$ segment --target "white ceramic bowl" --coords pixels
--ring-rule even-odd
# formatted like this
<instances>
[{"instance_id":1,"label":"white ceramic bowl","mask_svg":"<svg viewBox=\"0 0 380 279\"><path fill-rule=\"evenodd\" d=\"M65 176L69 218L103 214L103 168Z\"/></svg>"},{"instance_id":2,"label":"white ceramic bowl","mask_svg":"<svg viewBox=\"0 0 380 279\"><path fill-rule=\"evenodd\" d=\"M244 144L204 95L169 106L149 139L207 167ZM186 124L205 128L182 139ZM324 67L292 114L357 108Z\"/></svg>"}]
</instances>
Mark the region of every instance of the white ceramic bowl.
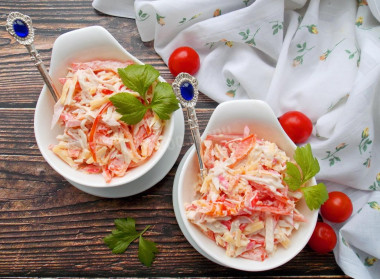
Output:
<instances>
[{"instance_id":1,"label":"white ceramic bowl","mask_svg":"<svg viewBox=\"0 0 380 279\"><path fill-rule=\"evenodd\" d=\"M225 249L218 246L201 232L198 228L187 220L185 212L185 204L190 203L196 198L195 187L197 180L197 175L199 167L194 148L186 158L180 170L177 187L174 192L177 197L173 197L176 216L182 229L184 234L192 245L202 254L211 260L219 264L236 269L248 271L260 271L272 269L284 264L293 258L304 248L311 236L317 221L318 211L311 211L307 206L304 199L300 200L296 208L307 218L308 222L301 225L298 231L293 232L291 236L291 243L289 248L285 249L279 246L277 251L263 262L240 258L233 258L226 256ZM213 113L202 137L203 139L207 134L228 133L241 133L246 125L249 127L251 132L255 133L258 137L275 143L290 156L292 156L296 147L286 134L269 106L264 102L256 100L238 100L223 103L218 106ZM315 184L314 177L311 182Z\"/></svg>"},{"instance_id":2,"label":"white ceramic bowl","mask_svg":"<svg viewBox=\"0 0 380 279\"><path fill-rule=\"evenodd\" d=\"M102 188L129 184L145 174L155 166L166 152L173 136L174 124L173 116L167 121L164 129L162 142L160 147L145 163L140 166L128 171L124 177L114 177L110 183L106 183L101 174L88 174L84 172L73 169L52 152L49 148L49 145L58 143L56 139L57 135L62 133L63 128L58 125L51 129L54 101L45 85L37 102L34 120L34 127L36 140L39 148L44 158L52 168L65 178L77 185ZM53 46L50 68L50 74L58 90L63 89L57 79L66 76L68 67L73 62L82 62L94 60L117 60L121 61L132 60L138 64L144 64L125 50L107 30L99 26L93 26L66 33L58 37ZM165 80L160 77L161 82Z\"/></svg>"}]
</instances>

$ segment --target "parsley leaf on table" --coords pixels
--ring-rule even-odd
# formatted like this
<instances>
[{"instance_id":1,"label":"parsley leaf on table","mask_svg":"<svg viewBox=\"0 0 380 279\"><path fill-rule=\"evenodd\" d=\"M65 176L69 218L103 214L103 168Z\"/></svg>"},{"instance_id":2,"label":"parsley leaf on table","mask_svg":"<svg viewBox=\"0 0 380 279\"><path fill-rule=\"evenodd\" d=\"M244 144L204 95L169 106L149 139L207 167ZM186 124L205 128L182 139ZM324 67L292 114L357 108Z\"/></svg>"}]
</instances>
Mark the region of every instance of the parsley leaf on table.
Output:
<instances>
[{"instance_id":1,"label":"parsley leaf on table","mask_svg":"<svg viewBox=\"0 0 380 279\"><path fill-rule=\"evenodd\" d=\"M111 249L113 253L118 254L124 253L131 243L139 237L139 249L138 256L141 262L146 266L150 267L153 261L158 250L155 243L151 241L144 239L143 235L150 226L148 226L141 232L137 232L135 228L135 220L132 218L115 219L114 221L116 229L112 231L110 235L106 236L103 240L107 246Z\"/></svg>"},{"instance_id":2,"label":"parsley leaf on table","mask_svg":"<svg viewBox=\"0 0 380 279\"><path fill-rule=\"evenodd\" d=\"M116 111L122 115L121 120L128 124L133 125L141 121L148 109L152 109L160 119L165 120L170 119L170 115L179 108L179 103L175 96L171 85L165 82L158 82L153 91L153 97L150 103L147 102L146 97L146 93L159 76L159 72L150 65L137 65L133 64L123 68L119 68L118 71L120 77L126 87L140 94L144 101L143 103L132 94L124 92L113 95L110 100L116 108Z\"/></svg>"},{"instance_id":3,"label":"parsley leaf on table","mask_svg":"<svg viewBox=\"0 0 380 279\"><path fill-rule=\"evenodd\" d=\"M151 241L144 239L141 234L139 240L139 250L138 255L140 262L144 264L145 266L150 267L154 259L155 255L158 251L158 250L155 243Z\"/></svg>"},{"instance_id":4,"label":"parsley leaf on table","mask_svg":"<svg viewBox=\"0 0 380 279\"><path fill-rule=\"evenodd\" d=\"M112 233L104 238L104 241L112 251L113 253L118 254L123 253L134 240L138 238L140 234L135 230L135 221L130 218L125 219L116 219L114 222L117 229L112 231Z\"/></svg>"},{"instance_id":5,"label":"parsley leaf on table","mask_svg":"<svg viewBox=\"0 0 380 279\"><path fill-rule=\"evenodd\" d=\"M320 167L317 159L313 156L310 144L308 144L302 147L297 147L293 157L297 164L291 162L287 162L286 166L287 166L284 180L289 187L290 190L295 191L299 189L303 192L307 206L312 210L317 209L328 199L328 193L326 187L322 182L314 186L304 187L304 184L310 180L313 177L320 171Z\"/></svg>"}]
</instances>

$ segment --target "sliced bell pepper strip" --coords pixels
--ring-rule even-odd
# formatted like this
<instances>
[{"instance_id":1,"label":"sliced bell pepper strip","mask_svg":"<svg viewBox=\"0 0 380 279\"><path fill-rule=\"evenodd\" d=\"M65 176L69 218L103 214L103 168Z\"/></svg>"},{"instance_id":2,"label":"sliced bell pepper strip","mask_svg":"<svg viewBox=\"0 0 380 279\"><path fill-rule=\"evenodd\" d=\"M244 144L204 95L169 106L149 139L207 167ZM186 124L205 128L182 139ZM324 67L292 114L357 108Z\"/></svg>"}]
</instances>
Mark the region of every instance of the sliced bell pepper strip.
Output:
<instances>
[{"instance_id":1,"label":"sliced bell pepper strip","mask_svg":"<svg viewBox=\"0 0 380 279\"><path fill-rule=\"evenodd\" d=\"M95 134L97 126L101 118L101 116L108 108L112 103L109 100L100 110L94 121L89 134L88 139L89 148L93 158L94 162L96 162L96 152Z\"/></svg>"}]
</instances>

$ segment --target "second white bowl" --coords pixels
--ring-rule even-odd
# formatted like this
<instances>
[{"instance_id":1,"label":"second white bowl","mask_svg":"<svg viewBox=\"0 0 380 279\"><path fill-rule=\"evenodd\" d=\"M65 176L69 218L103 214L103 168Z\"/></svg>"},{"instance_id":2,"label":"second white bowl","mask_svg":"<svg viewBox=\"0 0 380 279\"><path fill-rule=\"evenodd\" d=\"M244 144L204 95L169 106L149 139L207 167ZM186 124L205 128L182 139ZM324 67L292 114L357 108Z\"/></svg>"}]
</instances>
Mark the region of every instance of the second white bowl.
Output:
<instances>
[{"instance_id":1,"label":"second white bowl","mask_svg":"<svg viewBox=\"0 0 380 279\"><path fill-rule=\"evenodd\" d=\"M260 271L272 269L284 264L297 255L305 246L309 240L313 232L317 220L318 214L318 210L310 211L303 198L298 203L297 208L306 218L309 222L301 224L300 228L292 233L290 247L286 249L279 247L275 253L264 261L260 262L242 258L232 258L227 256L224 248L217 246L216 243L203 234L198 228L186 219L185 204L190 203L196 198L196 194L195 187L197 183L197 175L199 172L199 167L194 148L184 162L179 174L178 183L174 192L177 196L173 198L175 201L176 216L184 229L184 234L188 239L190 243L195 243L194 247L208 258L219 264L236 269L248 271ZM204 139L207 134L216 134L220 133L235 134L241 134L245 126L249 127L251 132L257 135L257 137L276 143L288 156L292 157L296 147L286 134L279 123L273 112L267 104L261 101L253 100L238 100L223 103L218 106L213 113L202 137ZM315 183L314 177L310 183Z\"/></svg>"}]
</instances>

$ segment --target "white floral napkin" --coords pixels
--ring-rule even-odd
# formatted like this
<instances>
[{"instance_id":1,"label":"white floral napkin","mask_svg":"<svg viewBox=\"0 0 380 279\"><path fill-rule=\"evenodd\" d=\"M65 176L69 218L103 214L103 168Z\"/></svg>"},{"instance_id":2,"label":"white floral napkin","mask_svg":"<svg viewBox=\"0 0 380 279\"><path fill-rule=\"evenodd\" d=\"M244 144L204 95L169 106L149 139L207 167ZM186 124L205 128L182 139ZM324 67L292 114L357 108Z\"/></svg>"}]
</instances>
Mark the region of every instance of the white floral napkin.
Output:
<instances>
[{"instance_id":1,"label":"white floral napkin","mask_svg":"<svg viewBox=\"0 0 380 279\"><path fill-rule=\"evenodd\" d=\"M309 141L321 165L321 171L317 178L328 186L329 191L338 190L347 193L353 201L354 209L352 217L342 224L331 224L337 232L338 243L334 251L336 261L345 273L355 278L380 278L380 243L378 234L380 230L380 49L379 0L362 0L358 2L351 0L255 0L192 0L162 0L156 1L136 0L135 5L136 23L143 41L154 40L155 51L167 62L172 51L179 46L191 46L200 54L201 68L197 75L201 91L218 102L249 98L265 100L278 116L290 110L300 110L310 117L314 125L313 134Z\"/></svg>"}]
</instances>

